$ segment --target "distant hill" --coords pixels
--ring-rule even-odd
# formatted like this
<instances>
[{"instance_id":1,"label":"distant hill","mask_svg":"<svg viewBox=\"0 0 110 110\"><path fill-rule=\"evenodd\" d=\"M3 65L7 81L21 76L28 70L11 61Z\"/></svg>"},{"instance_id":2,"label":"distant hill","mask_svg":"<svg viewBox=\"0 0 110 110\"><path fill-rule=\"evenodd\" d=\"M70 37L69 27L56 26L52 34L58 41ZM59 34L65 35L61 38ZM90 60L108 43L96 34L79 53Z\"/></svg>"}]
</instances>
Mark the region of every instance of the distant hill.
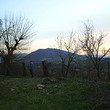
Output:
<instances>
[{"instance_id":1,"label":"distant hill","mask_svg":"<svg viewBox=\"0 0 110 110\"><path fill-rule=\"evenodd\" d=\"M18 53L20 54L15 54L16 57L24 57L28 55L28 53Z\"/></svg>"},{"instance_id":2,"label":"distant hill","mask_svg":"<svg viewBox=\"0 0 110 110\"><path fill-rule=\"evenodd\" d=\"M23 59L25 62L29 62L31 60L34 62L39 63L43 60L52 61L59 61L60 59L59 54L58 56L59 50L65 57L67 55L67 51L56 49L50 48L46 48L48 49L40 49L33 52L24 57Z\"/></svg>"}]
</instances>

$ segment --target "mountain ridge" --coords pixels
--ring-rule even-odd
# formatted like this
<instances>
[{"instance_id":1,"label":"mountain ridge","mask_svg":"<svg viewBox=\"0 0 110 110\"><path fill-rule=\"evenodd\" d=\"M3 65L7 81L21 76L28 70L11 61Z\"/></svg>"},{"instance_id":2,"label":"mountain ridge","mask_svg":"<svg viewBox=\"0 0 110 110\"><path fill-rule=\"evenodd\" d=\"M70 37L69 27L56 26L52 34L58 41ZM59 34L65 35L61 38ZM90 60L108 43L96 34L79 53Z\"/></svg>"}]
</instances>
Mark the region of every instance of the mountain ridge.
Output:
<instances>
[{"instance_id":1,"label":"mountain ridge","mask_svg":"<svg viewBox=\"0 0 110 110\"><path fill-rule=\"evenodd\" d=\"M47 48L45 49L39 49L35 51L34 51L27 55L23 58L24 62L28 62L32 60L34 62L40 63L42 60L53 61L59 61L60 60L60 56L58 54L60 51L62 55L63 54L65 57L68 53L68 52L64 50L61 50L53 48ZM77 56L81 56L82 55L74 54ZM74 53L69 52L72 54Z\"/></svg>"}]
</instances>

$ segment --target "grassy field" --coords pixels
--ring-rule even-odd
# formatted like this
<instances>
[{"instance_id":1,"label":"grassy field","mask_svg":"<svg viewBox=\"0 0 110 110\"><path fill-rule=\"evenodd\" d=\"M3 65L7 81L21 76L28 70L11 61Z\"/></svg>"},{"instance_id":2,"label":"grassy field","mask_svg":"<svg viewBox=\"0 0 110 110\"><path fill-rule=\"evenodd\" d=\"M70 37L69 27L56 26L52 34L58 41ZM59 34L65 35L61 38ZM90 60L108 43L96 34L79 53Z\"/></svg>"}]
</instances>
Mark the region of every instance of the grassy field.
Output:
<instances>
[{"instance_id":1,"label":"grassy field","mask_svg":"<svg viewBox=\"0 0 110 110\"><path fill-rule=\"evenodd\" d=\"M104 81L98 81L88 80L77 78L58 79L52 78L18 78L0 77L0 110L110 110L110 82Z\"/></svg>"}]
</instances>

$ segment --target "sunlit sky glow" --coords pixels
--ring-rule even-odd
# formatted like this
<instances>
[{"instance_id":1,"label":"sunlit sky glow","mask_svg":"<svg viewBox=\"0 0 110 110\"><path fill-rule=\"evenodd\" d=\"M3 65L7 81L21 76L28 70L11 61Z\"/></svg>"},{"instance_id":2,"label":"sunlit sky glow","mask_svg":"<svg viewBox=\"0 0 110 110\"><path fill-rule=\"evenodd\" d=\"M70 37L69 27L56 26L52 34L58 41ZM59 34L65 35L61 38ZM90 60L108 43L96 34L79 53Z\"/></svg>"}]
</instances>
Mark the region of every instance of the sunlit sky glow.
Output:
<instances>
[{"instance_id":1,"label":"sunlit sky glow","mask_svg":"<svg viewBox=\"0 0 110 110\"><path fill-rule=\"evenodd\" d=\"M29 18L31 20L35 21L35 29L37 34L36 35L32 44L31 48L30 52L31 51L41 48L47 48L52 46L53 44L54 46L54 39L56 38L57 34L62 33L65 35L70 33L72 31L76 32L74 33L79 33L82 27L82 22L88 19L90 19L93 23L98 31L102 31L108 33L109 35L110 29L110 0L0 0L0 14L1 16L7 13L18 15L22 14Z\"/></svg>"}]
</instances>

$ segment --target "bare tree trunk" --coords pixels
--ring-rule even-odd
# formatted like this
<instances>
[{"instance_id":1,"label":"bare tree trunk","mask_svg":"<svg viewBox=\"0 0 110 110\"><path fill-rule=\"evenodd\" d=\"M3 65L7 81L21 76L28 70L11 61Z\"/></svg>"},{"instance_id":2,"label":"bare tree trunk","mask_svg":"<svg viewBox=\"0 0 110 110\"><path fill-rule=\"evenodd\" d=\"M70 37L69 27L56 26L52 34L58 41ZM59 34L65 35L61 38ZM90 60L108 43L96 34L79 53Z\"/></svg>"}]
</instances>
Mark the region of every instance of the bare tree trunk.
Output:
<instances>
[{"instance_id":1,"label":"bare tree trunk","mask_svg":"<svg viewBox=\"0 0 110 110\"><path fill-rule=\"evenodd\" d=\"M66 63L62 62L61 67L61 73L64 78L65 76L65 64Z\"/></svg>"},{"instance_id":2,"label":"bare tree trunk","mask_svg":"<svg viewBox=\"0 0 110 110\"><path fill-rule=\"evenodd\" d=\"M70 63L67 64L66 73L65 73L67 77L70 67Z\"/></svg>"},{"instance_id":3,"label":"bare tree trunk","mask_svg":"<svg viewBox=\"0 0 110 110\"><path fill-rule=\"evenodd\" d=\"M42 61L42 65L44 74L44 77L48 77L49 75L47 63L46 61Z\"/></svg>"},{"instance_id":4,"label":"bare tree trunk","mask_svg":"<svg viewBox=\"0 0 110 110\"><path fill-rule=\"evenodd\" d=\"M98 66L97 71L97 76L100 80L100 68Z\"/></svg>"},{"instance_id":5,"label":"bare tree trunk","mask_svg":"<svg viewBox=\"0 0 110 110\"><path fill-rule=\"evenodd\" d=\"M100 64L99 63L95 65L94 65L96 69L97 73L97 78L100 79L100 71L101 73L100 68Z\"/></svg>"},{"instance_id":6,"label":"bare tree trunk","mask_svg":"<svg viewBox=\"0 0 110 110\"><path fill-rule=\"evenodd\" d=\"M10 56L6 55L3 57L4 61L4 68L5 72L4 70L5 74L4 72L5 75L10 75L10 62L11 62L9 57Z\"/></svg>"},{"instance_id":7,"label":"bare tree trunk","mask_svg":"<svg viewBox=\"0 0 110 110\"><path fill-rule=\"evenodd\" d=\"M26 77L27 73L25 63L23 62L22 64L23 76Z\"/></svg>"},{"instance_id":8,"label":"bare tree trunk","mask_svg":"<svg viewBox=\"0 0 110 110\"><path fill-rule=\"evenodd\" d=\"M110 79L110 63L109 65L110 62L108 60L107 65L107 70L108 68L107 77L109 81Z\"/></svg>"}]
</instances>

